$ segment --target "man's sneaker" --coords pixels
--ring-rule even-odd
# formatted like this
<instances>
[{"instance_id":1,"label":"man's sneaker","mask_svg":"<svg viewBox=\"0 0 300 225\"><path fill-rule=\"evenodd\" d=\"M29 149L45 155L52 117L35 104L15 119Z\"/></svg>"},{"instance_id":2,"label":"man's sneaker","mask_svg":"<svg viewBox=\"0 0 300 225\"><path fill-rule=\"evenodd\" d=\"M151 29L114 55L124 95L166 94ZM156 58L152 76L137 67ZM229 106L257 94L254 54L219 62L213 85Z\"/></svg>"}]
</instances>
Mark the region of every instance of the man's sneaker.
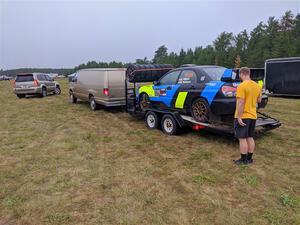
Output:
<instances>
[{"instance_id":1,"label":"man's sneaker","mask_svg":"<svg viewBox=\"0 0 300 225\"><path fill-rule=\"evenodd\" d=\"M241 158L237 160L234 160L234 163L237 165L247 165L248 164L248 160L242 160Z\"/></svg>"}]
</instances>

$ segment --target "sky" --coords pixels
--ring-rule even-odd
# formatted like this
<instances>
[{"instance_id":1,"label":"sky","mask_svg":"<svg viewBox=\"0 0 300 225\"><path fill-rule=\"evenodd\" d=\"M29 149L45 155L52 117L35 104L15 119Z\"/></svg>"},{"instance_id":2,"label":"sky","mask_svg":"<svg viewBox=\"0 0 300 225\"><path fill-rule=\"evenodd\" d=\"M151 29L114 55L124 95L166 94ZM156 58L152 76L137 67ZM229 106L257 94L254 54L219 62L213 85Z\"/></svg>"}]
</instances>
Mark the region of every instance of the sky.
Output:
<instances>
[{"instance_id":1,"label":"sky","mask_svg":"<svg viewBox=\"0 0 300 225\"><path fill-rule=\"evenodd\" d=\"M0 0L0 68L4 69L25 68L71 68L87 61L112 61L133 62L138 58L145 58L152 59L155 51L160 45L166 45L169 51L179 52L181 48L194 48L198 46L205 46L212 43L220 33L224 31L236 34L245 29L250 32L260 21L266 22L270 16L281 17L285 11L290 10L295 14L300 13L300 0L274 0L253 1L248 0L232 1L225 0L211 1L169 1L165 0L143 1L116 0L106 1L85 1L63 0L65 1L49 0Z\"/></svg>"}]
</instances>

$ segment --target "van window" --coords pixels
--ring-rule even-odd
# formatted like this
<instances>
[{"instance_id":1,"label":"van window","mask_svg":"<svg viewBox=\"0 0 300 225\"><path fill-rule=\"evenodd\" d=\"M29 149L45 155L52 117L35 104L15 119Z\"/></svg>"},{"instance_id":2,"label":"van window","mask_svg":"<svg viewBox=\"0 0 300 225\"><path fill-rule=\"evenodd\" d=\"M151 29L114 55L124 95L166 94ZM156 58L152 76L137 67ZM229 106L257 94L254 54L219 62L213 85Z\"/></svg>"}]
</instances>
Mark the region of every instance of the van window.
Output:
<instances>
[{"instance_id":1,"label":"van window","mask_svg":"<svg viewBox=\"0 0 300 225\"><path fill-rule=\"evenodd\" d=\"M29 82L34 81L33 76L32 74L28 74L24 75L18 75L16 79L16 82Z\"/></svg>"}]
</instances>

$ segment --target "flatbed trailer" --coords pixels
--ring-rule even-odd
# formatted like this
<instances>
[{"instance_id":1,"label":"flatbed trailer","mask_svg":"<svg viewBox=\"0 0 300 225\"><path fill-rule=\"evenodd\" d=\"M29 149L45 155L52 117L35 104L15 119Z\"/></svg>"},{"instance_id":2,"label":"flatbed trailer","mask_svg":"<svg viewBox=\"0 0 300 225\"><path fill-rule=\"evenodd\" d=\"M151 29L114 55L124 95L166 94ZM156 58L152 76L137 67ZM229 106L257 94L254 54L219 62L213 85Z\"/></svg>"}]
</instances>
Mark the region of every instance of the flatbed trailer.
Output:
<instances>
[{"instance_id":1,"label":"flatbed trailer","mask_svg":"<svg viewBox=\"0 0 300 225\"><path fill-rule=\"evenodd\" d=\"M143 117L145 121L145 125L150 129L154 129L161 128L163 132L168 135L172 135L176 134L179 130L185 127L190 127L195 130L205 130L213 133L218 134L223 136L234 137L234 128L232 123L221 122L217 121L209 122L199 122L195 120L192 116L180 114L178 111L176 111L165 109L149 108L142 110L140 109L136 93L137 87L136 82L130 82L134 85L128 85L128 80L126 76L125 83L126 112L134 116ZM277 128L282 125L280 121L262 112L258 112L258 117L256 123L256 127L255 131L257 136L269 130Z\"/></svg>"}]
</instances>

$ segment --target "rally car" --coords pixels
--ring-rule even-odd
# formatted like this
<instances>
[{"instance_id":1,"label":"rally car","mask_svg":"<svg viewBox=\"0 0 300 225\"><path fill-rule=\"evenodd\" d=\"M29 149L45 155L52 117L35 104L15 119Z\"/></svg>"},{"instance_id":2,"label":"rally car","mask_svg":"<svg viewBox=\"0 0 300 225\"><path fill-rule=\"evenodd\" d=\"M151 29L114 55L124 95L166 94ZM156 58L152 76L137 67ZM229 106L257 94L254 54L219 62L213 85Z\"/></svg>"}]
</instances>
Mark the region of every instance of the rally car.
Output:
<instances>
[{"instance_id":1,"label":"rally car","mask_svg":"<svg viewBox=\"0 0 300 225\"><path fill-rule=\"evenodd\" d=\"M235 96L237 87L239 83L236 79L236 75L234 70L219 66L186 66L181 68L173 69L167 73L157 81L154 81L152 85L148 85L140 87L137 93L137 98L139 105L142 110L147 110L147 108L165 109L179 112L182 114L192 115L195 120L199 122L216 121L225 121L232 120L235 110L236 104L236 100ZM258 106L258 108L263 108L267 103L267 96L263 93L262 101Z\"/></svg>"}]
</instances>

